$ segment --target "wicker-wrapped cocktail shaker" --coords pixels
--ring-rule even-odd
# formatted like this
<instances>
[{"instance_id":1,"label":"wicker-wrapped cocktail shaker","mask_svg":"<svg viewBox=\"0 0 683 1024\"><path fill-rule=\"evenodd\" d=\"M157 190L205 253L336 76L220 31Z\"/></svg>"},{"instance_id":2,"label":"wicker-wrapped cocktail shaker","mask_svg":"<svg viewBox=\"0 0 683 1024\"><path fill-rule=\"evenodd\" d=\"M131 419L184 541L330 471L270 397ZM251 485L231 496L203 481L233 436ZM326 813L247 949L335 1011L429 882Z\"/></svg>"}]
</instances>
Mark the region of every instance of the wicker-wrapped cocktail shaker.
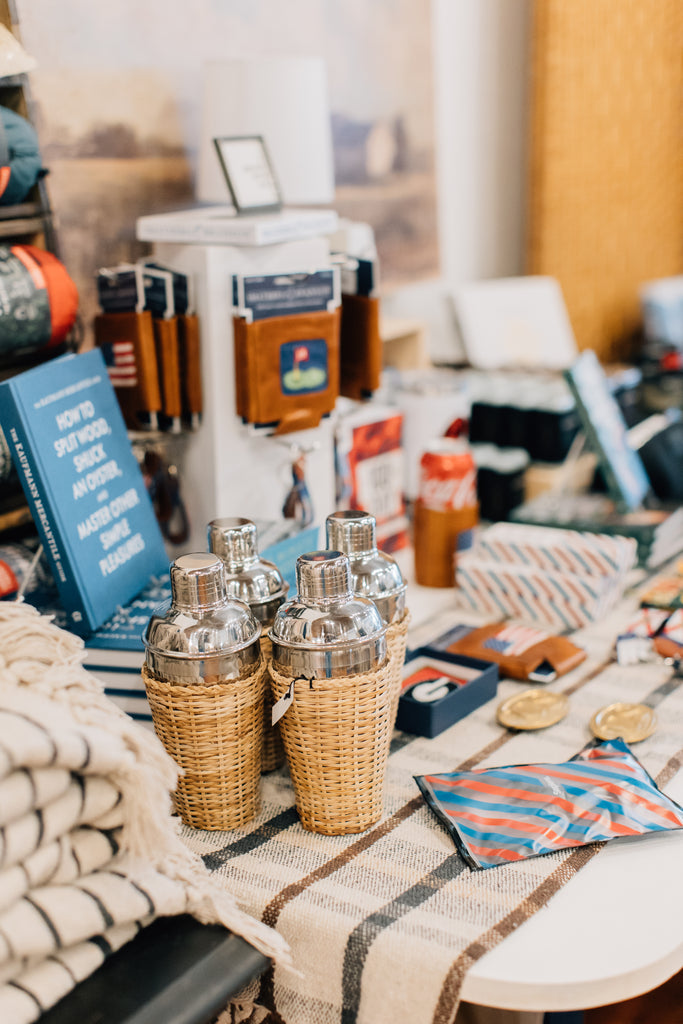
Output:
<instances>
[{"instance_id":1,"label":"wicker-wrapped cocktail shaker","mask_svg":"<svg viewBox=\"0 0 683 1024\"><path fill-rule=\"evenodd\" d=\"M353 595L349 559L339 551L320 551L303 554L296 560L297 596L279 607L270 634L273 646L271 672L276 714L282 712L281 731L295 792L297 809L305 829L331 835L360 832L370 827L381 815L388 745L392 727L392 675L386 647L386 627L373 601Z\"/></svg>"},{"instance_id":2,"label":"wicker-wrapped cocktail shaker","mask_svg":"<svg viewBox=\"0 0 683 1024\"><path fill-rule=\"evenodd\" d=\"M288 587L276 565L260 557L258 550L256 525L247 518L217 518L208 523L208 544L210 550L221 557L225 567L227 591L229 595L247 603L262 627L261 644L265 673L271 656L271 644L266 632L272 624L277 610L286 598ZM262 764L262 771L266 772L277 768L283 764L285 757L279 727L271 725L272 699L269 685L267 685L264 702L264 734Z\"/></svg>"},{"instance_id":3,"label":"wicker-wrapped cocktail shaker","mask_svg":"<svg viewBox=\"0 0 683 1024\"><path fill-rule=\"evenodd\" d=\"M394 722L402 683L402 672L405 655L409 616L406 606L406 586L399 566L390 555L378 550L376 538L376 520L374 516L363 511L348 510L335 512L326 518L327 548L343 551L349 558L353 591L355 595L371 599L376 605L387 627L387 645L394 681Z\"/></svg>"},{"instance_id":4,"label":"wicker-wrapped cocktail shaker","mask_svg":"<svg viewBox=\"0 0 683 1024\"><path fill-rule=\"evenodd\" d=\"M157 734L168 752L183 770L175 794L176 807L185 824L204 829L231 829L250 821L258 811L262 745L264 680L259 644L260 627L247 605L227 596L223 563L215 554L197 553L178 557L171 566L172 601L152 615L144 635L146 653L143 676Z\"/></svg>"}]
</instances>

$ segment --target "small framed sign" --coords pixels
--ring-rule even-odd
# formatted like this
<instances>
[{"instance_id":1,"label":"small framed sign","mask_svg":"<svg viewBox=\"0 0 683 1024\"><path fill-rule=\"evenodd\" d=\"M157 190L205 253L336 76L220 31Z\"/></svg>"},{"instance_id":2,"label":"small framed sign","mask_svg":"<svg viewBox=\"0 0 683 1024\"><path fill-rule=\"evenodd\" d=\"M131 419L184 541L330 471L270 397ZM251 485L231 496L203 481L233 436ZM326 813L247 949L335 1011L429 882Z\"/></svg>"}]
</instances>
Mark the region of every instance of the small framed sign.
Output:
<instances>
[{"instance_id":1,"label":"small framed sign","mask_svg":"<svg viewBox=\"0 0 683 1024\"><path fill-rule=\"evenodd\" d=\"M256 135L214 138L214 143L236 212L240 214L262 213L279 211L283 205L279 187L267 151L263 137Z\"/></svg>"}]
</instances>

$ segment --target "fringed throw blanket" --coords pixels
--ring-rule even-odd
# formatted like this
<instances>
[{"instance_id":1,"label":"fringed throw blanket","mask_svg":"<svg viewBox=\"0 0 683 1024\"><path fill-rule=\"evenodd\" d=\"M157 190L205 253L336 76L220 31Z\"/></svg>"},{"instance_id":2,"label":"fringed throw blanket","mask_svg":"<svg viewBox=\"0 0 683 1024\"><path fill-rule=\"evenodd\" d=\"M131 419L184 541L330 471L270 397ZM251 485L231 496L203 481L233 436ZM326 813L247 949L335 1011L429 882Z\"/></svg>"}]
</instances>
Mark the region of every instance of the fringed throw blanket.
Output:
<instances>
[{"instance_id":1,"label":"fringed throw blanket","mask_svg":"<svg viewBox=\"0 0 683 1024\"><path fill-rule=\"evenodd\" d=\"M281 963L288 963L286 943L276 932L239 910L227 887L217 887L201 862L180 840L170 801L178 771L155 737L115 708L102 694L100 685L81 667L82 641L55 627L26 604L1 603L0 608L0 1021L4 1024L29 1024L98 966L108 953L120 947L156 916L190 913L205 922L220 922Z\"/></svg>"}]
</instances>

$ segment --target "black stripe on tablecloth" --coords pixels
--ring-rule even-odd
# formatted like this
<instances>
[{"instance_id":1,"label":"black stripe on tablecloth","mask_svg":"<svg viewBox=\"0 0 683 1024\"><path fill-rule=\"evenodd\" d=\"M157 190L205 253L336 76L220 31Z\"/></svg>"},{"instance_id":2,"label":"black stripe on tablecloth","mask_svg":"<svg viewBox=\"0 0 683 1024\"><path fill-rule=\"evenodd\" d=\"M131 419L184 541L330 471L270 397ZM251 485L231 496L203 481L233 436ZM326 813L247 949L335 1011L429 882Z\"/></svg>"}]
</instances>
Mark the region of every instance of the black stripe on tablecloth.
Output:
<instances>
[{"instance_id":1,"label":"black stripe on tablecloth","mask_svg":"<svg viewBox=\"0 0 683 1024\"><path fill-rule=\"evenodd\" d=\"M312 885L335 872L378 841L425 805L423 796L419 793L388 818L363 835L339 854L298 881L287 886L270 901L262 913L262 921L274 928L285 906ZM517 735L516 731L507 730L458 766L459 770L468 770ZM259 1002L274 1012L274 970L271 966L262 977L260 989ZM567 686L563 692L574 693L593 679L610 664L612 659L608 658L598 664L583 677Z\"/></svg>"},{"instance_id":2,"label":"black stripe on tablecloth","mask_svg":"<svg viewBox=\"0 0 683 1024\"><path fill-rule=\"evenodd\" d=\"M294 825L298 824L300 820L295 807L290 807L272 817L252 832L238 840L228 844L220 849L203 855L202 859L210 871L216 870L230 859L253 851Z\"/></svg>"},{"instance_id":3,"label":"black stripe on tablecloth","mask_svg":"<svg viewBox=\"0 0 683 1024\"><path fill-rule=\"evenodd\" d=\"M361 994L362 970L369 950L376 937L385 929L424 903L467 868L462 858L457 852L448 857L421 879L363 920L349 935L345 951L342 978L342 1024L353 1024L357 1018Z\"/></svg>"},{"instance_id":4,"label":"black stripe on tablecloth","mask_svg":"<svg viewBox=\"0 0 683 1024\"><path fill-rule=\"evenodd\" d=\"M665 698L673 692L681 685L682 679L678 673L674 672L670 677L643 700L642 703L653 709L657 707Z\"/></svg>"},{"instance_id":5,"label":"black stripe on tablecloth","mask_svg":"<svg viewBox=\"0 0 683 1024\"><path fill-rule=\"evenodd\" d=\"M363 970L371 945L384 929L392 924L411 909L410 899L418 894L411 893L412 887L399 895L380 912L370 915L356 926L347 939L345 954L342 990L343 1004L343 1024L355 1024L360 1003ZM546 879L527 897L522 906L508 915L514 928L514 922L520 923L517 915L522 914L524 920L546 902L566 881L567 863L571 864L572 875L603 847L595 845L593 852L580 855L580 851L570 855L567 860L551 877L553 885ZM468 966L507 934L501 921L486 938L493 945L486 945L480 942L476 950L472 946L467 954ZM673 675L669 680L652 691L646 700L653 699L658 702L676 690L683 682L681 676ZM455 1013L460 985L465 974L457 968L452 976L460 980L455 997L456 1001L451 1007L451 1014ZM468 763L488 757L496 740L481 751L481 757L469 758ZM446 873L452 869L452 856L442 863ZM415 906L429 898L429 893L422 888L422 898ZM435 1017L434 1024L440 1024L451 1017ZM595 671L585 677L584 684L599 673ZM500 746L513 734L503 734ZM572 692L579 688L576 684L572 684ZM440 865L431 874L440 873ZM449 880L443 875L442 886ZM455 963L463 966L459 957ZM418 892L422 883L417 883Z\"/></svg>"}]
</instances>

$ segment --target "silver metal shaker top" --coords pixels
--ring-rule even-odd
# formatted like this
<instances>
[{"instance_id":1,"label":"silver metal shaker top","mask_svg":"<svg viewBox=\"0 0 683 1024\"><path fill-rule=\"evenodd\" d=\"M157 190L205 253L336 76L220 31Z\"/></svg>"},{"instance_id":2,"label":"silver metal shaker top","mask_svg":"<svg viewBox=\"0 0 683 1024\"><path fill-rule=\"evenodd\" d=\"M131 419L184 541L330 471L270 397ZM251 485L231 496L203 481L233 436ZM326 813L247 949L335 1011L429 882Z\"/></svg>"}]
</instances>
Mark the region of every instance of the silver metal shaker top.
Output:
<instances>
[{"instance_id":1,"label":"silver metal shaker top","mask_svg":"<svg viewBox=\"0 0 683 1024\"><path fill-rule=\"evenodd\" d=\"M181 679L185 681L200 681L208 676L237 677L258 661L260 626L247 605L227 595L223 563L217 555L209 553L191 553L179 557L172 563L170 571L172 596L170 601L159 607L150 618L143 637L146 653L146 664L153 674L164 679Z\"/></svg>"},{"instance_id":2,"label":"silver metal shaker top","mask_svg":"<svg viewBox=\"0 0 683 1024\"><path fill-rule=\"evenodd\" d=\"M213 519L208 525L208 543L210 551L218 555L224 563L227 594L249 605L255 617L264 625L271 625L277 609L286 599L288 587L276 565L260 557L258 551L256 525L247 518L225 518Z\"/></svg>"},{"instance_id":3,"label":"silver metal shaker top","mask_svg":"<svg viewBox=\"0 0 683 1024\"><path fill-rule=\"evenodd\" d=\"M406 587L400 568L391 556L378 550L376 540L376 518L363 511L337 511L328 516L326 522L327 544L329 548L339 550L348 556L350 563L353 593L374 600L384 621L389 624L400 620L404 616L406 599Z\"/></svg>"},{"instance_id":4,"label":"silver metal shaker top","mask_svg":"<svg viewBox=\"0 0 683 1024\"><path fill-rule=\"evenodd\" d=\"M296 563L297 596L279 607L270 634L272 642L274 667L284 674L312 678L329 678L369 672L379 667L386 658L386 626L374 602L366 598L355 596L352 590L350 565L347 556L338 551L316 551L300 555Z\"/></svg>"}]
</instances>

